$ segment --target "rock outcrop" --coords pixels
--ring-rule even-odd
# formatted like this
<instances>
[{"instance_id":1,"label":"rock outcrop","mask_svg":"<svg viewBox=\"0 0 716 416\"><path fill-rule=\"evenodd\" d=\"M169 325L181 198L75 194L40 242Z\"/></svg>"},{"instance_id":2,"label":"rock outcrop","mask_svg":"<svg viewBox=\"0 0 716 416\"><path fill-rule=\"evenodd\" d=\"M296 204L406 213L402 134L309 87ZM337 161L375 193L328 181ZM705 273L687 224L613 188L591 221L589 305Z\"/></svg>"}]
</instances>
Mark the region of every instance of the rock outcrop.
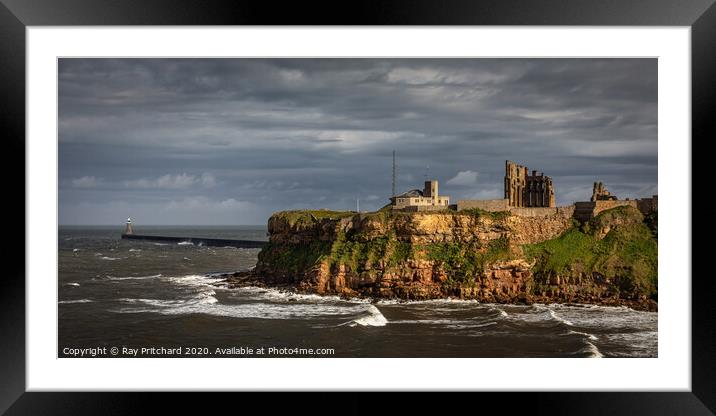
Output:
<instances>
[{"instance_id":1,"label":"rock outcrop","mask_svg":"<svg viewBox=\"0 0 716 416\"><path fill-rule=\"evenodd\" d=\"M324 211L292 211L275 213L269 220L270 242L260 253L258 262L253 272L231 275L227 281L233 285L253 284L291 287L303 292L386 298L421 299L452 297L502 303L526 303L539 302L624 304L641 309L656 309L656 240L644 224L640 213L629 206L602 213L582 227L564 214L545 217L521 217L505 212L492 213L481 211L399 213L387 211L365 214Z\"/></svg>"}]
</instances>

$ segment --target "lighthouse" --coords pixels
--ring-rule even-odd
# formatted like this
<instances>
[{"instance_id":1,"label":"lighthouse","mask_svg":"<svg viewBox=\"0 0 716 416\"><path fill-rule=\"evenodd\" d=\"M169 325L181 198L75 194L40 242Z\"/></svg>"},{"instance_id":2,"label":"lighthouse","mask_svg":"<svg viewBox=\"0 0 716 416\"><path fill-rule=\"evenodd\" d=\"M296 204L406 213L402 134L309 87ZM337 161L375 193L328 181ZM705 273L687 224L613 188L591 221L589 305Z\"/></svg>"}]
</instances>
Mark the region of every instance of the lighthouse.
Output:
<instances>
[{"instance_id":1,"label":"lighthouse","mask_svg":"<svg viewBox=\"0 0 716 416\"><path fill-rule=\"evenodd\" d=\"M124 233L125 235L129 235L133 234L132 223L131 218L128 218L126 224L125 230Z\"/></svg>"}]
</instances>

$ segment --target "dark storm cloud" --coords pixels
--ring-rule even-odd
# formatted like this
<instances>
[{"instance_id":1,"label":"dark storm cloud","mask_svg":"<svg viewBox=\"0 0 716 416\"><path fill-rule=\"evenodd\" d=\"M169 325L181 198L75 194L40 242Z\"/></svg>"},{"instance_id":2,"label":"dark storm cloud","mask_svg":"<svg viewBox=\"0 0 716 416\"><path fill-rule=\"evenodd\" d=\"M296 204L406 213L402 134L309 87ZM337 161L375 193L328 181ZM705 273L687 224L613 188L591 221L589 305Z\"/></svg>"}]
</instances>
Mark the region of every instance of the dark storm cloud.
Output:
<instances>
[{"instance_id":1,"label":"dark storm cloud","mask_svg":"<svg viewBox=\"0 0 716 416\"><path fill-rule=\"evenodd\" d=\"M391 151L398 153L398 189L418 188L426 175L441 180L441 190L456 199L501 197L505 158L553 176L559 205L589 198L592 181L601 180L619 197L643 197L657 192L657 63L655 59L60 59L59 68L60 223L117 223L130 214L140 223L248 224L264 222L273 210L296 208L354 209L359 197L362 209L375 209L385 204L390 193Z\"/></svg>"}]
</instances>

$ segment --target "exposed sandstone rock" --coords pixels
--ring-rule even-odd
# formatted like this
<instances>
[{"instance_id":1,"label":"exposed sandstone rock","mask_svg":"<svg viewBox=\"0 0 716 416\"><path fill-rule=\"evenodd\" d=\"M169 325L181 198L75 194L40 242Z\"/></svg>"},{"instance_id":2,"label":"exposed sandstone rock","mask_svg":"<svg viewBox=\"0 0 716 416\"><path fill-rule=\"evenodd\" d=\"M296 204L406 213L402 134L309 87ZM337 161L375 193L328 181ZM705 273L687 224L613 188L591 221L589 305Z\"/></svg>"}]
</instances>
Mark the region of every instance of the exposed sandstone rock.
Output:
<instances>
[{"instance_id":1,"label":"exposed sandstone rock","mask_svg":"<svg viewBox=\"0 0 716 416\"><path fill-rule=\"evenodd\" d=\"M440 212L405 214L382 213L351 215L335 218L293 214L277 213L269 219L270 243L259 256L259 261L253 272L243 276L232 276L228 281L230 285L258 284L291 287L303 292L387 298L422 299L453 297L478 300L482 302L515 303L543 302L625 304L643 309L654 309L657 303L633 294L626 298L613 290L614 284L601 276L576 268L565 274L535 277L532 264L524 258L521 246L555 238L573 226L572 218L564 213L547 217L523 217L506 214L481 215ZM599 239L616 227L625 226L639 220L634 214L625 218L615 215L615 219L593 223Z\"/></svg>"}]
</instances>

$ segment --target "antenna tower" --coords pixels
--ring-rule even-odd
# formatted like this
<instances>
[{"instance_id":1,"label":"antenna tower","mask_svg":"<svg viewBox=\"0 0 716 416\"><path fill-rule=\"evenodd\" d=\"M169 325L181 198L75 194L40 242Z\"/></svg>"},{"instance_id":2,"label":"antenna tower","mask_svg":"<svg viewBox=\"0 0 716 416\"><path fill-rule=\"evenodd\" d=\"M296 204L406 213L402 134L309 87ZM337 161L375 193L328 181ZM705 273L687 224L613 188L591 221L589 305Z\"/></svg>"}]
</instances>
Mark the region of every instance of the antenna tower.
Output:
<instances>
[{"instance_id":1,"label":"antenna tower","mask_svg":"<svg viewBox=\"0 0 716 416\"><path fill-rule=\"evenodd\" d=\"M396 197L396 169L395 150L393 150L392 158L392 197Z\"/></svg>"}]
</instances>

